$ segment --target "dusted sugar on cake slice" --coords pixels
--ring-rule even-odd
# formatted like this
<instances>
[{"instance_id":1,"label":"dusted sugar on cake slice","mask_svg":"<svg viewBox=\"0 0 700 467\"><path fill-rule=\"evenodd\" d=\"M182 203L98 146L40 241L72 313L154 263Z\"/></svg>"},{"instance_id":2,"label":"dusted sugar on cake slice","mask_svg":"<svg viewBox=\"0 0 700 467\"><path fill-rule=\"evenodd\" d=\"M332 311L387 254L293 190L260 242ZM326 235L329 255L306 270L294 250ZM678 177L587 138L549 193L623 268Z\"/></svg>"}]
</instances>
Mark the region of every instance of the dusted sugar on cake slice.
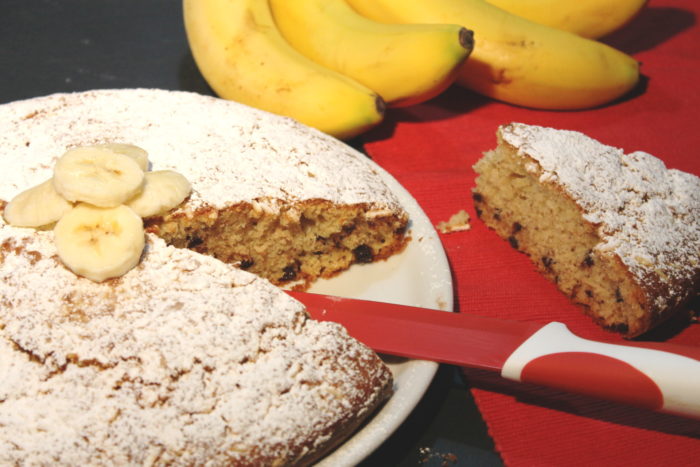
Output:
<instances>
[{"instance_id":1,"label":"dusted sugar on cake slice","mask_svg":"<svg viewBox=\"0 0 700 467\"><path fill-rule=\"evenodd\" d=\"M308 465L343 441L387 399L393 390L390 370L373 351L350 337L340 324L310 320L301 304L265 280L205 255L169 246L150 233L142 262L123 276L99 284L73 274L59 262L51 232L9 227L0 220L0 465L98 466L131 465Z\"/></svg>"},{"instance_id":2,"label":"dusted sugar on cake slice","mask_svg":"<svg viewBox=\"0 0 700 467\"><path fill-rule=\"evenodd\" d=\"M353 264L379 261L403 250L408 241L408 216L387 183L387 176L363 154L338 140L287 118L274 115L233 102L193 93L148 89L123 89L53 95L0 105L0 169L3 174L0 199L8 201L16 194L51 177L55 161L70 148L109 143L128 143L146 150L152 170L175 170L192 184L192 193L179 208L165 215L146 219L146 228L171 244L204 253L266 278L276 284L306 288L317 279L332 277Z\"/></svg>"},{"instance_id":3,"label":"dusted sugar on cake slice","mask_svg":"<svg viewBox=\"0 0 700 467\"><path fill-rule=\"evenodd\" d=\"M629 337L637 336L649 330L672 314L697 293L700 286L700 177L666 167L662 161L644 152L625 153L620 149L608 146L578 132L513 123L498 128L498 147L485 153L473 168L478 174L473 194L476 211L482 220L515 248L528 255L538 269L600 325Z\"/></svg>"}]
</instances>

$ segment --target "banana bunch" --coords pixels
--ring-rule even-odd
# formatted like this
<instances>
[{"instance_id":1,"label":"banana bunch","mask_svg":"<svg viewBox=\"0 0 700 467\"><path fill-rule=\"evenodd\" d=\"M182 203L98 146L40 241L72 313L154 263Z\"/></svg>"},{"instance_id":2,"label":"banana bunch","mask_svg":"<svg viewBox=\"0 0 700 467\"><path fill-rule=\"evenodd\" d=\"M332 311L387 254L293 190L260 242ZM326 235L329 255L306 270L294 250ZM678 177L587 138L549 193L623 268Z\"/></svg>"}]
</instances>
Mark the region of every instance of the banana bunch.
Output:
<instances>
[{"instance_id":1,"label":"banana bunch","mask_svg":"<svg viewBox=\"0 0 700 467\"><path fill-rule=\"evenodd\" d=\"M423 24L404 25L379 23L368 19L355 12L344 0L269 0L274 20L283 36L293 47L317 63L350 77L378 93L389 106L410 105L428 100L441 92L453 82L459 68L473 48L473 35L466 28L450 24L435 25Z\"/></svg>"},{"instance_id":2,"label":"banana bunch","mask_svg":"<svg viewBox=\"0 0 700 467\"><path fill-rule=\"evenodd\" d=\"M433 97L452 83L473 48L471 32L461 26L450 24L387 24L369 19L353 10L344 0L183 0L183 17L189 45L198 68L213 90L221 97L289 117L342 139L348 139L361 133L382 121L386 106L415 104Z\"/></svg>"},{"instance_id":3,"label":"banana bunch","mask_svg":"<svg viewBox=\"0 0 700 467\"><path fill-rule=\"evenodd\" d=\"M535 0L477 0L347 0L351 7L364 16L379 22L403 24L428 23L442 24L457 23L474 31L475 45L470 57L459 70L456 83L477 92L508 103L539 109L581 109L594 107L610 102L631 90L639 81L639 65L633 58L604 44L581 36L596 37L622 25L641 8L641 0L623 0L612 2L605 0L582 0L574 2ZM607 18L601 28L595 29L597 9L577 10L585 5L600 7L604 4L616 12L617 18ZM519 12L529 11L533 20L551 24L553 27L529 20L493 5L495 4ZM569 26L565 28L583 35L556 28L565 26L568 20L555 18L555 13L562 13L564 17L571 16L580 27ZM543 8L534 9L541 3Z\"/></svg>"},{"instance_id":4,"label":"banana bunch","mask_svg":"<svg viewBox=\"0 0 700 467\"><path fill-rule=\"evenodd\" d=\"M191 193L191 186L184 176L171 170L149 171L148 152L136 146L119 143L109 143L104 145L73 148L57 160L52 178L15 196L5 207L3 217L8 224L20 227L30 227L45 230L52 226L58 255L61 261L75 273L97 282L123 275L139 263L145 244L145 236L142 218L162 214L179 205Z\"/></svg>"}]
</instances>

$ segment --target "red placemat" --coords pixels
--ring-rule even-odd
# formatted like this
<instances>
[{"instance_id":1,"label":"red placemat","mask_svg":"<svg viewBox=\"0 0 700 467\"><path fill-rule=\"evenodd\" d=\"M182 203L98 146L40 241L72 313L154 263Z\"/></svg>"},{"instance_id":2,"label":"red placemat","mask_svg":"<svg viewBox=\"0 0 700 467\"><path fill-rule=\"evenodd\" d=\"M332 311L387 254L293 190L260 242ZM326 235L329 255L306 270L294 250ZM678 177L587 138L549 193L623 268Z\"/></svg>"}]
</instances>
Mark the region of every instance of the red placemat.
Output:
<instances>
[{"instance_id":1,"label":"red placemat","mask_svg":"<svg viewBox=\"0 0 700 467\"><path fill-rule=\"evenodd\" d=\"M583 337L614 341L621 338L599 329L534 269L527 257L514 251L476 218L470 194L476 177L472 167L484 151L495 147L495 132L498 125L515 121L583 132L607 144L623 148L628 152L641 149L662 159L670 167L700 175L700 87L696 81L700 75L700 28L697 24L700 5L692 0L653 0L631 24L604 41L642 61L643 85L631 98L600 109L571 112L534 111L495 102L455 86L429 103L401 109L390 109L385 123L363 137L367 153L395 177L416 198L435 225L464 208L472 218L472 230L440 235L452 267L458 311L498 317L546 322L554 320L566 323L572 331ZM488 373L465 370L477 403L503 460L509 465L692 465L700 463L700 421L650 412L532 386L512 384ZM700 346L700 324L672 321L649 337L686 345Z\"/></svg>"}]
</instances>

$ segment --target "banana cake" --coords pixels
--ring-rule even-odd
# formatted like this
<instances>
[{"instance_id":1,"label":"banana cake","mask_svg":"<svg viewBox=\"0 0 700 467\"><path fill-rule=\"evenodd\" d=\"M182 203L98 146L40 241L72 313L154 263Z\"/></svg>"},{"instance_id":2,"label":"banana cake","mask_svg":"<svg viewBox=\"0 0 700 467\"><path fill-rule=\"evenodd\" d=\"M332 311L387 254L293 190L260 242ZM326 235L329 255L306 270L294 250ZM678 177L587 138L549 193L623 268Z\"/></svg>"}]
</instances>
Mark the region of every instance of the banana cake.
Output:
<instances>
[{"instance_id":1,"label":"banana cake","mask_svg":"<svg viewBox=\"0 0 700 467\"><path fill-rule=\"evenodd\" d=\"M341 325L311 321L302 305L276 286L305 288L318 277L329 277L358 262L376 261L402 250L408 240L408 216L376 168L363 155L336 140L289 120L231 102L189 93L138 89L61 94L0 105L0 211L0 451L0 465L304 465L314 462L350 436L392 394L392 372L374 352L349 336ZM128 174L127 191L114 202L110 179L102 186L94 183L95 160L118 178ZM97 270L126 251L137 260L108 274ZM57 221L42 225L49 209L59 209ZM145 193L155 185L166 206ZM156 173L164 182L161 186L147 176ZM86 259L85 272L74 265Z\"/></svg>"},{"instance_id":2,"label":"banana cake","mask_svg":"<svg viewBox=\"0 0 700 467\"><path fill-rule=\"evenodd\" d=\"M287 119L219 99L192 93L159 90L127 89L51 95L1 106L0 154L4 178L0 191L0 199L7 201L17 193L49 178L54 161L72 147L109 143L130 143L147 151L155 169L174 170L184 175L192 185L192 193L179 208L164 215L145 219L146 228L172 245L207 254L280 284L305 289L318 277L329 278L355 264L379 261L401 251L406 246L408 217L381 177L362 154L339 141Z\"/></svg>"},{"instance_id":3,"label":"banana cake","mask_svg":"<svg viewBox=\"0 0 700 467\"><path fill-rule=\"evenodd\" d=\"M666 167L662 161L644 152L625 153L620 149L605 145L579 132L513 123L498 128L498 147L485 153L474 167L478 175L472 194L476 211L482 220L515 248L528 255L539 271L552 281L600 325L628 337L639 336L669 317L697 294L700 284L700 177Z\"/></svg>"}]
</instances>

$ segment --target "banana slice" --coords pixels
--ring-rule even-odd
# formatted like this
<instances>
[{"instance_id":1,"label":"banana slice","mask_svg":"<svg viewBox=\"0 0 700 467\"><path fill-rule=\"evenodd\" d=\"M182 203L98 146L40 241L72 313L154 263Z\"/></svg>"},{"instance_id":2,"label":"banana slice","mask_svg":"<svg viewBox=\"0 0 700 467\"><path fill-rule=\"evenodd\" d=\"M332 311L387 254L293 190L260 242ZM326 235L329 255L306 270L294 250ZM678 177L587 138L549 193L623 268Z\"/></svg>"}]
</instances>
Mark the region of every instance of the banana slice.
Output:
<instances>
[{"instance_id":1,"label":"banana slice","mask_svg":"<svg viewBox=\"0 0 700 467\"><path fill-rule=\"evenodd\" d=\"M109 278L122 276L138 264L145 245L145 236L142 219L129 208L123 205L112 208L101 208L81 203L66 214L58 221L54 229L55 241L59 258L73 272L96 282L101 282Z\"/></svg>"},{"instance_id":2,"label":"banana slice","mask_svg":"<svg viewBox=\"0 0 700 467\"><path fill-rule=\"evenodd\" d=\"M134 159L126 155L117 153L107 148L91 147L79 147L68 151L57 161L54 171L54 184L56 191L68 201L77 202L81 201L100 207L112 207L117 206L132 198L142 190L144 178L144 172Z\"/></svg>"},{"instance_id":3,"label":"banana slice","mask_svg":"<svg viewBox=\"0 0 700 467\"><path fill-rule=\"evenodd\" d=\"M46 181L22 192L13 198L5 207L3 215L6 221L11 225L22 227L39 227L56 222L65 214L73 208L73 204L61 197L54 188L53 181L50 179Z\"/></svg>"},{"instance_id":4,"label":"banana slice","mask_svg":"<svg viewBox=\"0 0 700 467\"><path fill-rule=\"evenodd\" d=\"M185 177L177 172L169 170L163 170L148 172L145 175L145 181L143 190L135 197L127 202L126 204L140 216L144 218L165 213L179 205L191 193L191 185Z\"/></svg>"},{"instance_id":5,"label":"banana slice","mask_svg":"<svg viewBox=\"0 0 700 467\"><path fill-rule=\"evenodd\" d=\"M106 143L95 146L95 147L108 149L119 154L127 155L136 161L144 172L148 171L149 163L147 151L135 145L123 143Z\"/></svg>"}]
</instances>

